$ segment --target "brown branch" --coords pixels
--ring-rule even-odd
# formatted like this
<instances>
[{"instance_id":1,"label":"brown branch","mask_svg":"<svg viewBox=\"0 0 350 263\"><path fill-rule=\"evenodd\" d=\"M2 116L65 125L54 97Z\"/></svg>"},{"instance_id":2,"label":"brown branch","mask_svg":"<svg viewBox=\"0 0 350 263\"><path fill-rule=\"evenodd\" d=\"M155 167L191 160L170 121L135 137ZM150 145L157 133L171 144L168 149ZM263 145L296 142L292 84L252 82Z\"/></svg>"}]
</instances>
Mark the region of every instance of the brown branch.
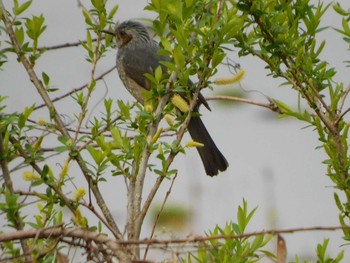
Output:
<instances>
[{"instance_id":1,"label":"brown branch","mask_svg":"<svg viewBox=\"0 0 350 263\"><path fill-rule=\"evenodd\" d=\"M84 41L80 41L67 43L55 45L44 47L40 47L36 49L39 51L48 51L60 49L73 47L77 47L81 45L82 43L86 43L87 42L85 39ZM95 38L91 40L93 41L91 42L96 42L97 40L97 38Z\"/></svg>"},{"instance_id":2,"label":"brown branch","mask_svg":"<svg viewBox=\"0 0 350 263\"><path fill-rule=\"evenodd\" d=\"M4 146L3 141L4 139L2 135L2 131L0 131L0 163L3 174L2 175L4 179L5 185L10 194L13 195L14 193L13 185L12 181L8 167L7 158L8 158L6 150ZM16 211L13 216L13 222L17 230L23 230L24 226L24 223L19 213L19 211ZM23 240L21 240L21 244L24 254L28 254L30 250L29 246L27 242ZM31 262L30 257L26 258L26 262Z\"/></svg>"},{"instance_id":3,"label":"brown branch","mask_svg":"<svg viewBox=\"0 0 350 263\"><path fill-rule=\"evenodd\" d=\"M8 13L2 1L0 0L0 8L3 10L2 15L2 19L4 22L8 35L10 39L15 52L18 56L18 60L22 63L29 77L45 104L55 122L57 128L64 137L71 138L68 132L66 129L64 124L53 103L48 95L47 91L38 77L35 72L32 63L28 59L24 53L23 53L15 35L12 26ZM122 236L112 215L106 204L98 187L96 183L92 183L92 180L89 169L86 166L86 164L78 151L74 158L77 162L95 197L96 201L102 212L109 224L114 229L113 233L117 239L122 239ZM119 250L120 254L120 258L125 258L126 254Z\"/></svg>"},{"instance_id":4,"label":"brown branch","mask_svg":"<svg viewBox=\"0 0 350 263\"><path fill-rule=\"evenodd\" d=\"M230 96L209 96L205 98L207 99L205 100L218 100L231 101L240 102L244 103L258 106L266 108L270 110L279 114L283 114L284 113L282 109L281 109L269 98L268 97L269 103L265 103L259 102L252 100L238 97Z\"/></svg>"},{"instance_id":5,"label":"brown branch","mask_svg":"<svg viewBox=\"0 0 350 263\"><path fill-rule=\"evenodd\" d=\"M85 84L68 92L62 95L52 99L52 102L55 102L65 98L73 94L86 88L87 88L88 84ZM96 81L98 81L102 79L108 74L112 72L116 67L115 66L110 69L106 71L94 79ZM37 106L33 109L36 110L47 106L46 105L46 104L42 104Z\"/></svg>"},{"instance_id":6,"label":"brown branch","mask_svg":"<svg viewBox=\"0 0 350 263\"><path fill-rule=\"evenodd\" d=\"M149 149L149 145L152 144L152 140L157 131L160 122L163 116L162 112L164 108L168 102L170 98L170 91L171 85L177 77L177 73L173 72L169 78L166 88L166 95L162 97L159 101L156 109L153 114L154 116L154 121L148 125L147 132L147 140L142 150L140 161L138 164L134 163L133 165L132 176L129 181L127 199L128 200L127 207L127 224L126 228L128 233L128 240L138 239L140 235L144 217L147 211L144 213L143 209L141 208L142 196L144 181L148 165L148 161L151 154ZM138 259L139 257L139 249L135 247L134 252Z\"/></svg>"},{"instance_id":7,"label":"brown branch","mask_svg":"<svg viewBox=\"0 0 350 263\"><path fill-rule=\"evenodd\" d=\"M156 219L154 223L150 237L150 239L152 239L154 235L155 231L157 225L161 214L170 195L175 181L177 177L178 173L176 173L173 178L170 186L166 194L161 207L157 215ZM145 250L144 256L144 260L146 260L148 252L150 245L147 245L146 249Z\"/></svg>"},{"instance_id":8,"label":"brown branch","mask_svg":"<svg viewBox=\"0 0 350 263\"><path fill-rule=\"evenodd\" d=\"M58 238L56 237L64 238L80 238L86 241L93 241L97 244L105 244L108 248L117 250L126 245L152 245L159 244L163 245L204 242L212 240L225 239L239 239L262 235L267 235L290 234L303 232L326 231L335 231L339 230L350 229L350 226L316 227L308 227L284 229L277 229L265 230L242 234L224 235L202 236L194 236L183 239L170 239L166 240L162 239L126 240L112 240L105 235L100 233L92 232L90 230L78 228L65 228L61 226L48 227L50 228L40 229L25 230L3 233L0 236L0 242L5 242L9 241L20 240L38 237L39 238Z\"/></svg>"}]
</instances>

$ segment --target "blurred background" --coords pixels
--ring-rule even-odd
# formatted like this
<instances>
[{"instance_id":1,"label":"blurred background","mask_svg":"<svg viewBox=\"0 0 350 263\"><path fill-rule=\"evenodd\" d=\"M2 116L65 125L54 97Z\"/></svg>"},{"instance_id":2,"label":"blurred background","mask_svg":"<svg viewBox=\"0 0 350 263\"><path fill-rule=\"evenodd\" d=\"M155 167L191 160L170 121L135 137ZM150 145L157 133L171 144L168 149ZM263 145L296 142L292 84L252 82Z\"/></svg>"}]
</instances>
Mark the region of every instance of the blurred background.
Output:
<instances>
[{"instance_id":1,"label":"blurred background","mask_svg":"<svg viewBox=\"0 0 350 263\"><path fill-rule=\"evenodd\" d=\"M158 234L165 237L193 234L202 235L217 224L223 227L226 222L236 219L237 207L242 204L243 199L247 200L250 209L258 207L247 231L259 231L265 229L283 229L322 226L338 226L338 210L335 205L333 197L334 189L330 180L325 174L326 166L321 162L327 158L322 150L315 149L320 145L317 134L303 123L290 119L279 119L277 114L260 107L238 103L222 103L210 101L212 112L202 109L203 120L218 146L227 158L230 166L226 172L212 178L206 176L196 149L191 149L186 154L177 156L174 166L180 169L167 204L170 213L186 215L185 221L171 230L171 224L165 224ZM47 46L75 42L86 38L85 23L77 1L65 0L58 1L36 0L26 14L45 15L47 28L41 39L40 46ZM265 95L283 101L295 109L297 105L297 94L287 86L280 86L281 81L268 77L264 64L254 57L239 58L236 51L228 56L246 70L247 74L239 85L223 86L214 87L215 91L205 90L205 95L238 93L248 98L262 102L267 102ZM85 52L83 48L77 47L46 52L36 66L37 73L46 72L50 77L52 86L61 89L51 97L63 94L86 83L89 79L90 64L85 61ZM9 61L0 73L0 90L2 96L7 96L7 112L22 111L26 105L41 104L41 101L25 72L14 56L9 56ZM328 251L334 256L342 249L347 250L347 246L343 246L342 231L335 232L306 232L284 235L290 260L297 255L301 258L312 258L317 244L322 243L324 238L331 238ZM337 70L336 80L348 85L348 70L343 63L348 55L348 47L341 39L341 35L330 28L319 34L318 39L327 41L323 58ZM90 116L98 116L103 107L103 103L98 104L101 99L108 98L135 101L122 85L115 70L104 78L105 83L99 82L90 105L90 109L94 108ZM125 222L125 188L122 178L112 177L108 184L102 184L103 191L115 217L120 222ZM140 0L110 1L111 6L119 3L118 20L152 18L155 14L143 10L148 1ZM96 76L114 66L116 50L110 50L98 66ZM70 99L56 104L59 110L69 119L74 119L73 115L78 109ZM323 26L341 27L341 20L330 7L323 20ZM164 182L156 198L156 203L161 204L170 185L170 180ZM152 226L151 215L142 234L143 237L149 237ZM217 76L226 77L230 75L227 66L222 66ZM35 113L32 118L49 118L48 113L42 110ZM146 189L150 189L155 179L155 175L148 175ZM6 8L12 7L12 1L4 0ZM350 8L350 2L342 1L345 8ZM345 262L350 259L349 252L345 252ZM81 1L87 8L90 1ZM20 179L17 186L27 188L26 184L20 185ZM184 141L190 140L188 134Z\"/></svg>"}]
</instances>

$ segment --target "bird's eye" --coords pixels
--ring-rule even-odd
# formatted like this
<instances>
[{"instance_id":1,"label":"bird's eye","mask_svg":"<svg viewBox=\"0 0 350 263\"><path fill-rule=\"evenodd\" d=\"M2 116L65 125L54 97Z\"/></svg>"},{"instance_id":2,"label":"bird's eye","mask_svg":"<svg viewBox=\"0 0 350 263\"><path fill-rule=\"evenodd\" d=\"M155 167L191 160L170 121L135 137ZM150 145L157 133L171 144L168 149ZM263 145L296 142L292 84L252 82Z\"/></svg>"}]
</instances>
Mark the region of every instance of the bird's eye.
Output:
<instances>
[{"instance_id":1,"label":"bird's eye","mask_svg":"<svg viewBox=\"0 0 350 263\"><path fill-rule=\"evenodd\" d=\"M123 30L121 30L120 33L121 36L125 36L126 34L127 33Z\"/></svg>"}]
</instances>

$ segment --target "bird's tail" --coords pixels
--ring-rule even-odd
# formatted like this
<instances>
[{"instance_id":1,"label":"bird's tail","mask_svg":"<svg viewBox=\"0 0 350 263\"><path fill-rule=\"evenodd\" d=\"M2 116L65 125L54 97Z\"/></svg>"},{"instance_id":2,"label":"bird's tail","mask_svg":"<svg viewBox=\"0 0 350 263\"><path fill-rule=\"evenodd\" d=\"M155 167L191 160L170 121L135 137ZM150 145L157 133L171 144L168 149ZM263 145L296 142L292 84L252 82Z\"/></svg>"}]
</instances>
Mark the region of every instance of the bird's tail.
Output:
<instances>
[{"instance_id":1,"label":"bird's tail","mask_svg":"<svg viewBox=\"0 0 350 263\"><path fill-rule=\"evenodd\" d=\"M212 176L218 175L219 171L224 171L228 168L228 163L226 159L217 147L214 142L206 128L200 117L195 116L191 118L188 126L188 130L193 140L200 143L204 145L203 147L197 147L200 156L202 161L207 175Z\"/></svg>"}]
</instances>

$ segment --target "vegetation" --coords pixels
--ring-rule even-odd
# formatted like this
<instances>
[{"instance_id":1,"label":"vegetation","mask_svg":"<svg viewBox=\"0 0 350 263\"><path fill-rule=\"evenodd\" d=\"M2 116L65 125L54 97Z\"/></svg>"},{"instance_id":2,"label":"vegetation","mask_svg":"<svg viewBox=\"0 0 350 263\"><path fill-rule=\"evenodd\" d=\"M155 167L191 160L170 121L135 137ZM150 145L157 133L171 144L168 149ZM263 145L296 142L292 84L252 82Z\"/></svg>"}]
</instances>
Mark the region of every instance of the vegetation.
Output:
<instances>
[{"instance_id":1,"label":"vegetation","mask_svg":"<svg viewBox=\"0 0 350 263\"><path fill-rule=\"evenodd\" d=\"M343 20L337 31L346 44L350 42L350 12L339 4L327 5L306 0L171 0L167 1L151 0L145 9L156 14L156 19L152 21L152 27L159 40L162 49L160 54L172 56L172 62L163 62L169 72L156 71L154 76L147 76L153 84L151 94L154 103L146 107L137 104L132 105L120 100L105 99L103 118L90 118L88 111L92 106L90 102L96 91L96 84L105 74L97 77L96 68L113 44L112 38L101 31L113 27L117 17L118 6L111 7L107 0L92 0L88 8L79 2L86 25L86 41L48 48L40 48L40 40L44 32L52 30L45 25L45 14L28 15L32 1L13 0L11 4L0 0L0 68L15 57L22 65L33 86L32 92L39 94L43 105L27 105L23 112L7 112L6 97L0 97L0 162L2 170L0 196L1 221L3 232L0 236L0 260L15 262L66 262L74 247L79 247L86 261L109 262L115 257L122 262L146 259L148 248L159 245L168 246L176 241L139 240L146 215L164 179L176 180L177 171L172 160L196 143L184 144L182 140L200 90L212 87L217 68L224 60L229 50L236 50L240 56L255 56L264 61L271 77L283 79L286 89L291 89L299 94L298 106L304 103L309 107L295 109L283 102L273 99L263 106L279 113L281 117L295 118L315 130L322 148L328 157L324 162L327 166L326 174L341 194L333 193L345 241L350 241L350 194L348 138L349 127L348 116L348 98L350 86L335 80L336 70L321 58L326 43L317 39L317 34L323 30L333 30L320 27L323 14L334 9ZM273 253L263 249L272 237L264 233L244 237L244 231L253 213L248 211L246 200L237 212L237 222L231 222L223 227L218 226L203 239L188 239L183 243L200 243L198 250L181 257L184 262L255 262L266 256L274 258ZM47 51L76 44L86 52L86 59L90 64L90 76L85 86L52 100L59 89L50 85L50 74L38 71L36 65ZM122 224L113 217L101 188L113 176L124 177L127 200L125 232ZM174 114L174 105L169 100L169 90L193 93L188 114L180 117ZM76 110L72 124L66 122L54 101L63 101ZM326 256L327 240L316 249L319 262L340 262L342 253L333 259ZM32 117L40 108L45 108L48 119L35 121ZM157 178L149 192L145 192L144 183L151 176ZM16 188L19 180L29 181L27 192ZM186 86L189 77L197 80L193 87ZM87 131L82 127L87 120L92 127ZM84 178L86 187L78 185L78 178ZM159 124L164 118L168 120L168 128ZM237 81L237 75L220 82ZM227 100L242 101L237 97L227 96ZM147 245L146 253L141 253L142 245ZM278 262L284 262L283 256L277 255ZM277 252L281 254L285 250L282 246Z\"/></svg>"}]
</instances>

